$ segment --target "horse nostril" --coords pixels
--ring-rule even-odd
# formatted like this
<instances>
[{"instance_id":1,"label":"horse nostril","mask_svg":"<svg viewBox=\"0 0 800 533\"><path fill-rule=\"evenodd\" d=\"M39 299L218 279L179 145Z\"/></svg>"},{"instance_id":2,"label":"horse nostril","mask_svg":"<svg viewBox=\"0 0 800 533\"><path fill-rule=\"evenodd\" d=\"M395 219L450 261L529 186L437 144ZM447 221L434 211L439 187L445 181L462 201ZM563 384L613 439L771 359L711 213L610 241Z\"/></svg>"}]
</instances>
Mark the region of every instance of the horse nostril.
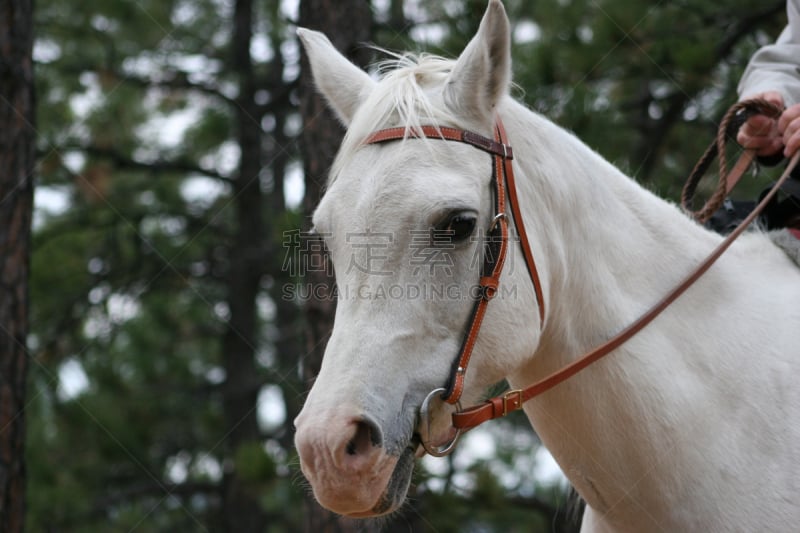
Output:
<instances>
[{"instance_id":1,"label":"horse nostril","mask_svg":"<svg viewBox=\"0 0 800 533\"><path fill-rule=\"evenodd\" d=\"M345 450L348 455L354 456L363 454L368 452L370 447L380 447L382 444L382 436L380 430L374 422L366 419L362 419L354 422L356 429L354 434L350 441L346 445Z\"/></svg>"}]
</instances>

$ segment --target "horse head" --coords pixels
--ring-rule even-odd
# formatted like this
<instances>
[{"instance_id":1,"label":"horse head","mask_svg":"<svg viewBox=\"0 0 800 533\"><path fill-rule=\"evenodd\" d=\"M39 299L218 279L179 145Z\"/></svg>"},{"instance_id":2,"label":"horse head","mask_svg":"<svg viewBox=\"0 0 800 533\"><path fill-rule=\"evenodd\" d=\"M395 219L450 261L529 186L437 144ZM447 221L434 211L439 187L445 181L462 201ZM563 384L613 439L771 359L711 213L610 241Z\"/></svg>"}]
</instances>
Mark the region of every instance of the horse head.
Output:
<instances>
[{"instance_id":1,"label":"horse head","mask_svg":"<svg viewBox=\"0 0 800 533\"><path fill-rule=\"evenodd\" d=\"M330 175L328 188L313 216L315 231L324 239L335 269L338 297L335 324L318 377L294 425L301 466L319 502L337 513L357 517L382 515L397 509L405 499L422 437L432 446L450 441L452 407L436 400L430 405L430 419L420 428L419 410L429 393L447 384L469 320L486 247L481 238L493 224L492 157L468 144L409 138L385 144L364 144L371 131L396 126L411 134L425 124L471 131L491 138L499 108L508 97L511 69L509 23L501 2L492 0L473 39L455 62L432 57L402 58L378 82L344 58L322 34L302 29L298 32L309 58L316 86L348 130ZM503 287L486 313L485 325L476 342L464 391L464 400L473 400L531 354L539 335L535 298L523 267L515 246L503 277ZM492 347L502 346L502 360Z\"/></svg>"}]
</instances>

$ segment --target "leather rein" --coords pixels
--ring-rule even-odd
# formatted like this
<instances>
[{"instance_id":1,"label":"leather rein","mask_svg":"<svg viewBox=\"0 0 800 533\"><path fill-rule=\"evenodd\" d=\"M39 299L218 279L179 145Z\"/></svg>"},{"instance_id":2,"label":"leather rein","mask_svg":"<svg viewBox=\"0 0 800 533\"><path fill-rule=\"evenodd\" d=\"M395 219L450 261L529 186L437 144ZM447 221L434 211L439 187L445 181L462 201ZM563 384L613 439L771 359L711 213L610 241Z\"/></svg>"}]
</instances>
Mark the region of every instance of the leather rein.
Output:
<instances>
[{"instance_id":1,"label":"leather rein","mask_svg":"<svg viewBox=\"0 0 800 533\"><path fill-rule=\"evenodd\" d=\"M497 117L493 140L472 132L447 127L425 126L407 129L402 127L383 129L372 133L365 139L364 144L375 144L410 138L426 138L466 143L492 155L492 174L491 185L494 196L494 215L486 236L483 265L479 282L480 289L459 351L453 362L450 378L446 387L434 389L425 399L420 409L421 443L427 453L439 457L451 454L461 433L487 421L505 416L509 413L522 408L524 403L556 386L618 348L651 322L705 273L762 211L779 190L797 164L800 151L792 157L786 169L770 191L743 222L718 245L704 260L667 294L640 317L609 340L567 365L523 389L510 390L474 406L462 409L459 401L464 388L464 380L469 361L489 303L496 294L508 248L508 217L506 207L510 208L529 275L535 291L541 328L545 325L545 306L542 286L519 208L512 162L513 152L508 142L503 124ZM434 445L429 442L430 430L430 403L437 395L441 400L457 406L451 421L456 434L445 445ZM752 150L746 150L729 174L723 167L725 161L721 159L720 182L733 186L745 171L754 157ZM743 109L748 112L765 112L756 105L750 106L739 104L726 113L726 118ZM723 126L727 126L729 120L723 120ZM699 171L696 166L693 176Z\"/></svg>"}]
</instances>

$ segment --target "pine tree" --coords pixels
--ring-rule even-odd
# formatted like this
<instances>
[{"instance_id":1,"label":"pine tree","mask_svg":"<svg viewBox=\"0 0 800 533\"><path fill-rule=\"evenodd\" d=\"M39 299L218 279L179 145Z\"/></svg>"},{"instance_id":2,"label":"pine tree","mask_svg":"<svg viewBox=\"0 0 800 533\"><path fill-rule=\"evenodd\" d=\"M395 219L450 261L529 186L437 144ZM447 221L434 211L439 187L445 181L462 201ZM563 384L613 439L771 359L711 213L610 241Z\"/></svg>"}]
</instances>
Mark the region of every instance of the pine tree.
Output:
<instances>
[{"instance_id":1,"label":"pine tree","mask_svg":"<svg viewBox=\"0 0 800 533\"><path fill-rule=\"evenodd\" d=\"M0 530L11 533L24 531L26 503L26 464L24 453L26 422L26 384L29 362L26 346L28 330L28 299L30 235L33 189L35 120L34 105L34 84L32 64L33 22L32 2L25 0L3 0L0 4L0 168L4 169L0 175L0 286Z\"/></svg>"}]
</instances>

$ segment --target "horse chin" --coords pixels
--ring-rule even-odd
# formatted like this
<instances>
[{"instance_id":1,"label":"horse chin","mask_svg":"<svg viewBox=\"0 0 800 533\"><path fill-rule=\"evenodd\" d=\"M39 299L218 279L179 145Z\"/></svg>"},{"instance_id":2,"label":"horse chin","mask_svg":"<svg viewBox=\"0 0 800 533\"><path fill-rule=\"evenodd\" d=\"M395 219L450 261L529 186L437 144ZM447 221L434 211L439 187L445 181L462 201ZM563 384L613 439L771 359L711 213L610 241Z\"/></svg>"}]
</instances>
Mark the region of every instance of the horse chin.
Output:
<instances>
[{"instance_id":1,"label":"horse chin","mask_svg":"<svg viewBox=\"0 0 800 533\"><path fill-rule=\"evenodd\" d=\"M373 518L389 514L399 509L404 502L409 488L415 462L415 447L410 446L405 448L398 459L394 469L385 489L374 507L367 511L351 513L345 515L352 518Z\"/></svg>"}]
</instances>

